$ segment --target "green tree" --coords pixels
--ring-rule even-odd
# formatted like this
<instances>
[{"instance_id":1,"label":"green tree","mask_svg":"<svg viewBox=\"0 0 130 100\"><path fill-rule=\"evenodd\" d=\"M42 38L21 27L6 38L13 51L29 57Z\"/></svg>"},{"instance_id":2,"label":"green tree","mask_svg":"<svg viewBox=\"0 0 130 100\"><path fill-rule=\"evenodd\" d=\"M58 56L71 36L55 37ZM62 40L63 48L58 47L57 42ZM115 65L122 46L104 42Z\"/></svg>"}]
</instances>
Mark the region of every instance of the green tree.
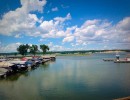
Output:
<instances>
[{"instance_id":1,"label":"green tree","mask_svg":"<svg viewBox=\"0 0 130 100\"><path fill-rule=\"evenodd\" d=\"M17 56L17 53L14 53L15 56Z\"/></svg>"},{"instance_id":2,"label":"green tree","mask_svg":"<svg viewBox=\"0 0 130 100\"><path fill-rule=\"evenodd\" d=\"M42 51L44 55L49 49L49 47L47 45L43 44L44 45L40 45L40 48Z\"/></svg>"},{"instance_id":3,"label":"green tree","mask_svg":"<svg viewBox=\"0 0 130 100\"><path fill-rule=\"evenodd\" d=\"M27 54L29 47L29 45L27 44L25 45L24 44L20 45L17 49L17 50L19 53L19 54L23 55L23 56Z\"/></svg>"},{"instance_id":4,"label":"green tree","mask_svg":"<svg viewBox=\"0 0 130 100\"><path fill-rule=\"evenodd\" d=\"M37 45L34 45L30 46L30 53L34 55L35 56L38 51L38 46Z\"/></svg>"}]
</instances>

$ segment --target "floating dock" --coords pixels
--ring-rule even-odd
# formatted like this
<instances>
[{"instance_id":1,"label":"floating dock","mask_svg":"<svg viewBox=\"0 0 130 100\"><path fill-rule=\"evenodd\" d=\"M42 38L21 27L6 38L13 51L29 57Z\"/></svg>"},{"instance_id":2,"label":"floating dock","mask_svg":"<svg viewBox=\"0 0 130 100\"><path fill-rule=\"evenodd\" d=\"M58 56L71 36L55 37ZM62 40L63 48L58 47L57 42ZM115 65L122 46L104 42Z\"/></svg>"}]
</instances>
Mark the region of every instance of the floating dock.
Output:
<instances>
[{"instance_id":1,"label":"floating dock","mask_svg":"<svg viewBox=\"0 0 130 100\"><path fill-rule=\"evenodd\" d=\"M44 59L55 60L56 56L57 55L45 55L41 57Z\"/></svg>"},{"instance_id":2,"label":"floating dock","mask_svg":"<svg viewBox=\"0 0 130 100\"><path fill-rule=\"evenodd\" d=\"M30 68L35 68L39 66L39 64L44 64L46 62L50 61L54 61L56 58L56 56L52 55L45 55L47 56L37 57L38 58L32 57L31 60L29 56L29 59L27 61L15 60L12 59L7 61L1 61L0 64L0 77L5 77L11 74L16 73L23 71L25 71L26 69L26 71Z\"/></svg>"},{"instance_id":3,"label":"floating dock","mask_svg":"<svg viewBox=\"0 0 130 100\"><path fill-rule=\"evenodd\" d=\"M118 60L114 58L104 58L103 61L113 61L115 63L130 63L130 60L126 60L125 58L122 58Z\"/></svg>"},{"instance_id":4,"label":"floating dock","mask_svg":"<svg viewBox=\"0 0 130 100\"><path fill-rule=\"evenodd\" d=\"M6 76L9 72L9 70L4 68L0 68L0 77L6 77Z\"/></svg>"},{"instance_id":5,"label":"floating dock","mask_svg":"<svg viewBox=\"0 0 130 100\"><path fill-rule=\"evenodd\" d=\"M118 60L120 61L114 61L114 63L130 63L130 61L122 60Z\"/></svg>"},{"instance_id":6,"label":"floating dock","mask_svg":"<svg viewBox=\"0 0 130 100\"><path fill-rule=\"evenodd\" d=\"M117 59L113 58L104 58L103 61L115 61Z\"/></svg>"}]
</instances>

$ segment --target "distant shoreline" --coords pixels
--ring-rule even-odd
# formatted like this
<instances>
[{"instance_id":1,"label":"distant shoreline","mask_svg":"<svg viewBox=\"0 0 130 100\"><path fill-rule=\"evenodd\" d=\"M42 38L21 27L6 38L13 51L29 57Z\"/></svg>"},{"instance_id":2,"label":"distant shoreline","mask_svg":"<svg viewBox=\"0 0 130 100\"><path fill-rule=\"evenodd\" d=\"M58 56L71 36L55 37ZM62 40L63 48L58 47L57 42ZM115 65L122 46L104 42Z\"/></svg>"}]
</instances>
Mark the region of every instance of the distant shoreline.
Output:
<instances>
[{"instance_id":1,"label":"distant shoreline","mask_svg":"<svg viewBox=\"0 0 130 100\"><path fill-rule=\"evenodd\" d=\"M58 54L55 56L89 56L93 54L91 54Z\"/></svg>"},{"instance_id":2,"label":"distant shoreline","mask_svg":"<svg viewBox=\"0 0 130 100\"><path fill-rule=\"evenodd\" d=\"M50 55L65 56L88 56L93 54L96 53L108 54L115 53L119 53L123 52L130 53L130 50L87 50L89 51L85 50L87 51L52 51L54 52L50 51L45 54L46 55ZM17 52L13 52L11 53L0 53L0 56L13 56L18 57L16 56L20 57L24 57ZM36 56L40 56L43 55L42 52L37 52ZM28 52L26 56L33 56L33 55L29 53Z\"/></svg>"}]
</instances>

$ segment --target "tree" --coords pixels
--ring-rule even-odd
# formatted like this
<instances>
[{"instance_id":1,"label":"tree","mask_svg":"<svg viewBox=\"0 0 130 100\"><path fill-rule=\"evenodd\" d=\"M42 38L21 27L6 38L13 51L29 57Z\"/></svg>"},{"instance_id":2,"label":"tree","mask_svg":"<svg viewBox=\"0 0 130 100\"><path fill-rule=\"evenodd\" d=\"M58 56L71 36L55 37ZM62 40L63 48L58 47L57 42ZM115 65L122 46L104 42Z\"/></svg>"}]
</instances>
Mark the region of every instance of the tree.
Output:
<instances>
[{"instance_id":1,"label":"tree","mask_svg":"<svg viewBox=\"0 0 130 100\"><path fill-rule=\"evenodd\" d=\"M24 56L25 55L26 55L29 48L29 45L27 44L25 45L24 44L20 45L17 49L17 50L20 54Z\"/></svg>"},{"instance_id":2,"label":"tree","mask_svg":"<svg viewBox=\"0 0 130 100\"><path fill-rule=\"evenodd\" d=\"M38 50L38 46L37 45L34 45L30 46L30 53L31 53L35 56Z\"/></svg>"},{"instance_id":3,"label":"tree","mask_svg":"<svg viewBox=\"0 0 130 100\"><path fill-rule=\"evenodd\" d=\"M17 56L17 53L14 53L15 56Z\"/></svg>"},{"instance_id":4,"label":"tree","mask_svg":"<svg viewBox=\"0 0 130 100\"><path fill-rule=\"evenodd\" d=\"M40 45L40 48L43 52L44 55L47 51L48 49L49 51L49 47L47 45L43 44L44 45Z\"/></svg>"}]
</instances>

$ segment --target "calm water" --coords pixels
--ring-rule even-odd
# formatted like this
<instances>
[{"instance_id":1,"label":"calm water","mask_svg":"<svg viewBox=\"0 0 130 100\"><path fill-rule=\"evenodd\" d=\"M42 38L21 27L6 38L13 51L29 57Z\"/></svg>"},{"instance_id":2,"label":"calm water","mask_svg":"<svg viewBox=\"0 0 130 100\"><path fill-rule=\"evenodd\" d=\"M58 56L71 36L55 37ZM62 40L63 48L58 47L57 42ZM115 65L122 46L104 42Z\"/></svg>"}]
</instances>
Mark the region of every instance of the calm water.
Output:
<instances>
[{"instance_id":1,"label":"calm water","mask_svg":"<svg viewBox=\"0 0 130 100\"><path fill-rule=\"evenodd\" d=\"M57 57L56 61L47 63L44 65L42 65L36 69L26 72L9 77L5 79L0 80L0 100L112 100L113 98L117 98L126 96L130 96L130 63L122 64L110 62L106 62L102 61L102 58L109 57L111 57L110 58L114 56L113 54L93 54L95 55L87 56L75 56L77 57L67 56Z\"/></svg>"}]
</instances>

